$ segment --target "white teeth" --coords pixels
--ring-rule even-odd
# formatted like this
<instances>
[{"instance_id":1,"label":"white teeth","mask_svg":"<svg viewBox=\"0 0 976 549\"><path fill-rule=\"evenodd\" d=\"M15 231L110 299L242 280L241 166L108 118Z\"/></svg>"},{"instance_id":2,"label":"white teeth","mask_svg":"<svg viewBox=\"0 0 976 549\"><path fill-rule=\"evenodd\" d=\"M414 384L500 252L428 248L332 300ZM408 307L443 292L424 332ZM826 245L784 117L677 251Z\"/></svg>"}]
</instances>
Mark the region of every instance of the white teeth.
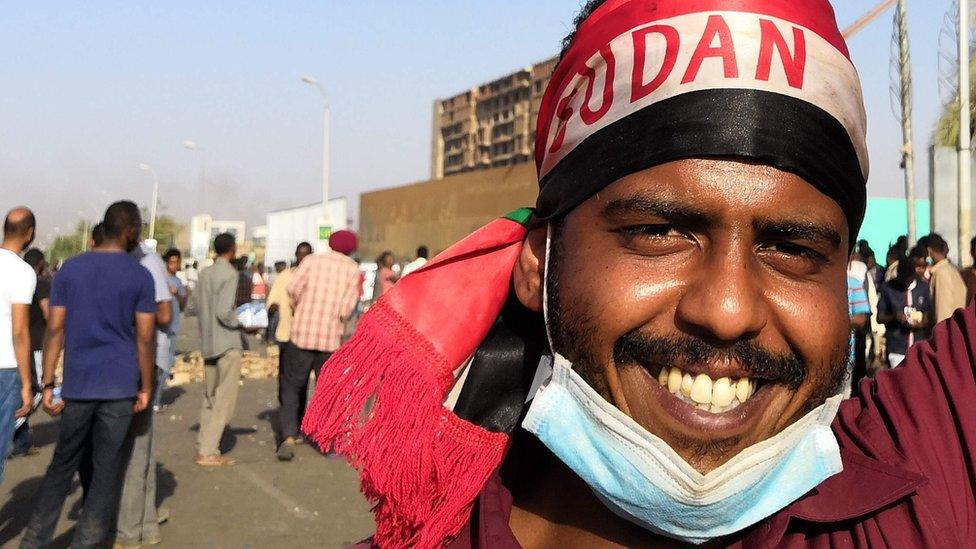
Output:
<instances>
[{"instance_id":1,"label":"white teeth","mask_svg":"<svg viewBox=\"0 0 976 549\"><path fill-rule=\"evenodd\" d=\"M703 404L710 404L712 399L712 381L710 377L704 374L699 374L694 381L690 396L696 403Z\"/></svg>"},{"instance_id":2,"label":"white teeth","mask_svg":"<svg viewBox=\"0 0 976 549\"><path fill-rule=\"evenodd\" d=\"M714 380L706 374L698 374L694 376L675 367L669 368L664 367L659 373L658 378L659 385L666 388L679 399L701 410L713 413L724 413L734 409L751 398L755 391L755 382L746 377L735 380L725 377Z\"/></svg>"},{"instance_id":3,"label":"white teeth","mask_svg":"<svg viewBox=\"0 0 976 549\"><path fill-rule=\"evenodd\" d=\"M735 393L731 385L731 379L724 377L715 381L712 387L712 391L711 400L712 404L721 407L725 407L730 405L735 397Z\"/></svg>"},{"instance_id":4,"label":"white teeth","mask_svg":"<svg viewBox=\"0 0 976 549\"><path fill-rule=\"evenodd\" d=\"M677 368L672 368L669 373L668 378L668 389L671 393L675 394L679 394L681 388L682 382L682 372Z\"/></svg>"},{"instance_id":5,"label":"white teeth","mask_svg":"<svg viewBox=\"0 0 976 549\"><path fill-rule=\"evenodd\" d=\"M741 403L745 403L751 396L753 383L747 378L742 378L737 381L735 391L736 397Z\"/></svg>"}]
</instances>

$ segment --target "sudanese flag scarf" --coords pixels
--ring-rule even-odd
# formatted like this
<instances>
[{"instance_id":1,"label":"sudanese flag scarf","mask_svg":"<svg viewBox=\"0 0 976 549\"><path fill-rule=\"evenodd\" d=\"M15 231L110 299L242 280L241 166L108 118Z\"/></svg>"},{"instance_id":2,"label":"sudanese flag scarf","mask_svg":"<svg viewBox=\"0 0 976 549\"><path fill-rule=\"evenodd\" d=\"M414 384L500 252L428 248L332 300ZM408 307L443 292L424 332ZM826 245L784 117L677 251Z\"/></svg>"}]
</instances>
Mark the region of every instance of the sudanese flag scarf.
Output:
<instances>
[{"instance_id":1,"label":"sudanese flag scarf","mask_svg":"<svg viewBox=\"0 0 976 549\"><path fill-rule=\"evenodd\" d=\"M541 191L534 211L520 210L483 227L401 281L363 317L354 337L328 360L302 427L324 449L334 449L360 470L362 491L374 504L377 527L374 542L385 547L438 547L457 534L468 520L476 496L503 459L514 424L469 421L444 404L465 364L484 344L507 302L512 272L531 219L540 223L561 217L601 189L624 176L663 163L684 158L718 157L748 159L796 174L836 202L846 214L852 242L864 215L868 169L865 135L866 122L858 78L827 0L608 0L583 21L555 70L543 98L537 125L536 156ZM481 398L497 397L489 383Z\"/></svg>"}]
</instances>

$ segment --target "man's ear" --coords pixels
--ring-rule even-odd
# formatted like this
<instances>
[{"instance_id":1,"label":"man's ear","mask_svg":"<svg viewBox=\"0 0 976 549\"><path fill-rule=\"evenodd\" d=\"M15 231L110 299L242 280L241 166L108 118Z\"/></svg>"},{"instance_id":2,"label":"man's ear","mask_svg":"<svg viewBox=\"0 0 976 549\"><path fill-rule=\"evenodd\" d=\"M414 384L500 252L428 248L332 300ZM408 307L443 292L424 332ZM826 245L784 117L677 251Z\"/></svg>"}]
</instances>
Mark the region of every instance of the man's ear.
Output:
<instances>
[{"instance_id":1,"label":"man's ear","mask_svg":"<svg viewBox=\"0 0 976 549\"><path fill-rule=\"evenodd\" d=\"M528 309L537 312L541 312L543 308L543 287L545 262L547 227L543 226L528 232L520 255L516 263L513 274L513 282L517 299Z\"/></svg>"}]
</instances>

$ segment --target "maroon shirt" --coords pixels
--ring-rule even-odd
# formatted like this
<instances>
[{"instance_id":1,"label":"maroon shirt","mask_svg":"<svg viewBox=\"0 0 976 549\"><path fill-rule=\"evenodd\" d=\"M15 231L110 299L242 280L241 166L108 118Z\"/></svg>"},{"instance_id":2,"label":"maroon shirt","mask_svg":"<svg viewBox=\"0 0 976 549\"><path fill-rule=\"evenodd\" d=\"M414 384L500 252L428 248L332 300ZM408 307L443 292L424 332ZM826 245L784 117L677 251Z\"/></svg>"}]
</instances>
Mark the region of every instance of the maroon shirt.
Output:
<instances>
[{"instance_id":1,"label":"maroon shirt","mask_svg":"<svg viewBox=\"0 0 976 549\"><path fill-rule=\"evenodd\" d=\"M832 426L841 448L843 471L820 484L817 488L770 518L727 540L730 547L976 547L976 376L976 303L937 326L931 339L913 346L902 366L861 382L862 397L845 401ZM520 547L509 526L513 498L496 474L482 490L473 517L448 548L511 549Z\"/></svg>"}]
</instances>

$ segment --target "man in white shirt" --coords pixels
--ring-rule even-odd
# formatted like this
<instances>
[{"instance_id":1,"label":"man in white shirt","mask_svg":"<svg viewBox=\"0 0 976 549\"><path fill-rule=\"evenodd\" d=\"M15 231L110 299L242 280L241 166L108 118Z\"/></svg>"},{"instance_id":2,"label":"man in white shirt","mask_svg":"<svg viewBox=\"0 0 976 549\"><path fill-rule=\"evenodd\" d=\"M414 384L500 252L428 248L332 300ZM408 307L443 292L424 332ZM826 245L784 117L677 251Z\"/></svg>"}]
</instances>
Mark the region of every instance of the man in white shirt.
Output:
<instances>
[{"instance_id":1,"label":"man in white shirt","mask_svg":"<svg viewBox=\"0 0 976 549\"><path fill-rule=\"evenodd\" d=\"M401 278L423 267L427 263L429 255L429 251L427 247L422 245L418 247L416 254L417 255L416 259L404 266L401 276Z\"/></svg>"},{"instance_id":2,"label":"man in white shirt","mask_svg":"<svg viewBox=\"0 0 976 549\"><path fill-rule=\"evenodd\" d=\"M35 233L35 217L28 208L18 207L10 211L5 218L3 240L0 244L0 484L3 480L5 462L13 436L15 418L25 416L30 412L32 394L30 357L29 310L36 283L36 273L19 255L33 241Z\"/></svg>"}]
</instances>

